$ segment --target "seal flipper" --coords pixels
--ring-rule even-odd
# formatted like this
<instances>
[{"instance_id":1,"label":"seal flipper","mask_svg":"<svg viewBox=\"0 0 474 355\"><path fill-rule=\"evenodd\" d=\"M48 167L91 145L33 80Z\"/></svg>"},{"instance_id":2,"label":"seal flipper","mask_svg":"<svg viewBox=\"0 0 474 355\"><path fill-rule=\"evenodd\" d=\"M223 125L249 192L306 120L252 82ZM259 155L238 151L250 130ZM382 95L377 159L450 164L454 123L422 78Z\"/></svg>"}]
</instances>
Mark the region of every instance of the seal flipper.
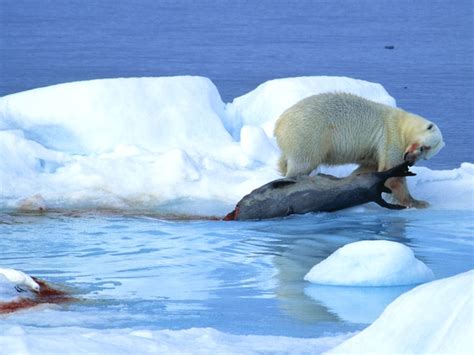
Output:
<instances>
[{"instance_id":1,"label":"seal flipper","mask_svg":"<svg viewBox=\"0 0 474 355\"><path fill-rule=\"evenodd\" d=\"M401 205L389 203L382 199L381 195L383 192L391 194L392 192L389 188L385 186L385 182L390 178L394 177L398 177L415 176L416 174L410 171L409 167L413 165L412 163L408 162L404 162L388 170L381 172L376 173L381 180L378 184L377 189L377 197L373 201L382 207L390 209L404 209L407 207Z\"/></svg>"},{"instance_id":2,"label":"seal flipper","mask_svg":"<svg viewBox=\"0 0 474 355\"><path fill-rule=\"evenodd\" d=\"M392 192L389 188L384 185L382 185L381 189L380 187L381 191L381 192L388 193L388 194L392 194Z\"/></svg>"},{"instance_id":3,"label":"seal flipper","mask_svg":"<svg viewBox=\"0 0 474 355\"><path fill-rule=\"evenodd\" d=\"M399 210L407 208L404 206L396 204L392 204L387 202L380 197L377 199L373 201L375 202L382 207L390 209Z\"/></svg>"},{"instance_id":4,"label":"seal flipper","mask_svg":"<svg viewBox=\"0 0 474 355\"><path fill-rule=\"evenodd\" d=\"M384 181L392 177L400 177L411 176L415 176L416 174L410 171L409 167L414 165L408 162L404 162L388 170L375 173Z\"/></svg>"}]
</instances>

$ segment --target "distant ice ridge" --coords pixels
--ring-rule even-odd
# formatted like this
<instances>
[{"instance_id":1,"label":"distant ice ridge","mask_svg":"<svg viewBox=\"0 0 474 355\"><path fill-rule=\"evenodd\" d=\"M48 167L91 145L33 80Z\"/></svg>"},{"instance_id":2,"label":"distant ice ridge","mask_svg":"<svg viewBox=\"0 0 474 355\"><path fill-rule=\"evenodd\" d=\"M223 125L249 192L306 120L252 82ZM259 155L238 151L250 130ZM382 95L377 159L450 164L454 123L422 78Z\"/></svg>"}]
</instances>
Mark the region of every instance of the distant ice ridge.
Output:
<instances>
[{"instance_id":1,"label":"distant ice ridge","mask_svg":"<svg viewBox=\"0 0 474 355\"><path fill-rule=\"evenodd\" d=\"M207 77L178 77L107 79L69 83L31 90L0 98L0 209L20 209L24 210L86 208L150 209L154 211L198 215L222 215L229 211L238 200L253 189L279 176L276 170L278 150L272 134L274 124L281 112L304 97L314 94L332 91L345 91L394 106L395 101L380 84L340 77L307 77L272 80L227 104L223 103L214 84ZM465 164L454 171L438 172L423 168L419 177L409 179L414 194L429 200L436 208L442 200L442 207L458 208L473 207L465 196L472 193L474 170L473 164ZM322 170L337 175L349 174L353 165ZM450 189L451 199L442 198L435 192L441 189Z\"/></svg>"},{"instance_id":2,"label":"distant ice ridge","mask_svg":"<svg viewBox=\"0 0 474 355\"><path fill-rule=\"evenodd\" d=\"M399 354L403 353L418 354L452 354L457 353L472 354L474 350L473 336L474 332L474 295L473 291L474 277L474 270L456 276L431 282L417 287L401 296L388 306L382 314L374 323L357 335L333 349L328 353L343 354L359 353L370 354Z\"/></svg>"}]
</instances>

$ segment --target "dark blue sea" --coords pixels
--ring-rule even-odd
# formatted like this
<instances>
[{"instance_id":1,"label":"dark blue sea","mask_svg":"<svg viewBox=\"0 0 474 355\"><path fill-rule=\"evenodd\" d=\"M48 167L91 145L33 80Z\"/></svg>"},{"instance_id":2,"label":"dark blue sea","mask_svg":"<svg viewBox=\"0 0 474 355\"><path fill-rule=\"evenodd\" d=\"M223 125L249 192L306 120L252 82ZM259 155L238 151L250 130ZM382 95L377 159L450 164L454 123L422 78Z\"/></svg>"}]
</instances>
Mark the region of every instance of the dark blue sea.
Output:
<instances>
[{"instance_id":1,"label":"dark blue sea","mask_svg":"<svg viewBox=\"0 0 474 355\"><path fill-rule=\"evenodd\" d=\"M471 0L442 1L424 0L297 1L273 0L249 1L202 1L106 0L100 1L62 0L0 0L0 96L53 84L99 78L149 76L198 75L209 77L217 86L225 102L253 89L264 81L282 77L325 75L347 76L381 83L397 101L398 106L436 121L443 130L446 146L439 155L424 165L437 169L451 169L466 161L473 162L473 29L473 5Z\"/></svg>"}]
</instances>

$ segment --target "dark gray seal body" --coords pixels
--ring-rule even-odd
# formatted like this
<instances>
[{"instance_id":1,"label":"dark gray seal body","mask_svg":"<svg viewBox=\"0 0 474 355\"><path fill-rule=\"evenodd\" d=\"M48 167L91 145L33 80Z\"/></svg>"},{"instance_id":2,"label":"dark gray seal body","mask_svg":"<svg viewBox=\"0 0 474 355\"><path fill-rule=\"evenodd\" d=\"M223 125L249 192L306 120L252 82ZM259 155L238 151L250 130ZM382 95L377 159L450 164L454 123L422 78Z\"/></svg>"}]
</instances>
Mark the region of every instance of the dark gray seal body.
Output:
<instances>
[{"instance_id":1,"label":"dark gray seal body","mask_svg":"<svg viewBox=\"0 0 474 355\"><path fill-rule=\"evenodd\" d=\"M357 175L353 175L343 178L337 178L331 175L321 174L314 176L303 175L275 180L254 190L239 201L235 209L226 216L224 220L253 220L281 217L293 214L304 214L310 212L330 212L370 202L374 202L385 208L394 209L403 209L405 206L391 204L382 199L382 192L391 193L390 189L384 186L386 180L393 177L411 176L416 175L408 170L410 163L406 162L384 172L375 172Z\"/></svg>"}]
</instances>

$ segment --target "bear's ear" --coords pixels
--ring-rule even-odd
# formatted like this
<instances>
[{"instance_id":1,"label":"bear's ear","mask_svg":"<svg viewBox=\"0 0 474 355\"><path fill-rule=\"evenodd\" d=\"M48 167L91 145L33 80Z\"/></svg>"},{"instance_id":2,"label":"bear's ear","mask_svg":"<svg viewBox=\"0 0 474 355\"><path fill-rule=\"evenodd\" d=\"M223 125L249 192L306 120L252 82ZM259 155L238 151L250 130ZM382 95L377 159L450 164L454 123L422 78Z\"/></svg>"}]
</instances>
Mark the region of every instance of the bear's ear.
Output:
<instances>
[{"instance_id":1,"label":"bear's ear","mask_svg":"<svg viewBox=\"0 0 474 355\"><path fill-rule=\"evenodd\" d=\"M431 130L434 126L433 124L429 124L429 127L428 125L427 130Z\"/></svg>"}]
</instances>

